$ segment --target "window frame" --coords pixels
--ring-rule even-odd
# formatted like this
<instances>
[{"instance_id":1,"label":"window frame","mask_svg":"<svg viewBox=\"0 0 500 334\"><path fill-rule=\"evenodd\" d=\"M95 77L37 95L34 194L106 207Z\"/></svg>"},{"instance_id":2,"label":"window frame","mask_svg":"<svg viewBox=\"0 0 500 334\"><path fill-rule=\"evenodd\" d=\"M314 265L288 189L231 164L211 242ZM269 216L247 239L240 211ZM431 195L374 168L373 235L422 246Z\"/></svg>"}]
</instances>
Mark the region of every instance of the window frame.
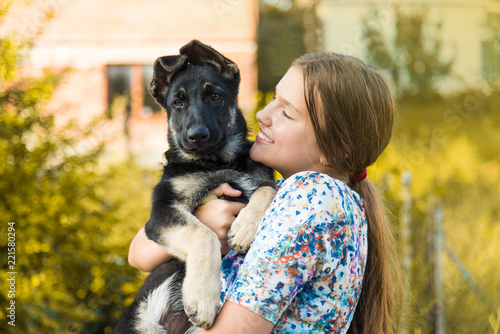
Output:
<instances>
[{"instance_id":1,"label":"window frame","mask_svg":"<svg viewBox=\"0 0 500 334\"><path fill-rule=\"evenodd\" d=\"M125 113L132 119L156 119L163 118L163 114L164 110L155 101L156 107L151 110L146 109L152 104L145 105L146 99L147 99L146 94L149 94L149 87L146 86L149 79L145 78L145 71L148 67L152 68L153 65L137 64L107 64L105 69L107 86L107 109L111 119L113 116L111 110L113 101L111 99L112 90L110 84L110 68L123 67L128 68L129 76L129 81L128 85L129 89L128 98L128 102L125 109ZM149 101L150 102L154 101L154 99Z\"/></svg>"}]
</instances>

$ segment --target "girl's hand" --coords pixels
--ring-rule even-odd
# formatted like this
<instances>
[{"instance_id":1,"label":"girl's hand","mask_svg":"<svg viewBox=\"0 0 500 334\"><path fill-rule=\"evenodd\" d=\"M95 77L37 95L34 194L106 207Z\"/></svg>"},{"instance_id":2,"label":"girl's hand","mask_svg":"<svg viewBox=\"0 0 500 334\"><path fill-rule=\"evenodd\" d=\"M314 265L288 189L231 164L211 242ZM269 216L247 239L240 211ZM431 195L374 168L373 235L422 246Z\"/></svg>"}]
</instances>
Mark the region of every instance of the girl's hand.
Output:
<instances>
[{"instance_id":1,"label":"girl's hand","mask_svg":"<svg viewBox=\"0 0 500 334\"><path fill-rule=\"evenodd\" d=\"M227 234L232 223L245 204L217 199L214 199L205 204L198 206L194 212L195 216L214 232L218 237L221 243L221 251L224 255L228 253L230 249L227 243ZM143 271L150 272L159 265L174 258L164 249L155 242L148 238L143 227L139 231L131 243L129 250L128 261L130 265ZM212 193L219 197L224 195L232 197L239 197L241 192L232 188L229 184L223 184L212 191Z\"/></svg>"},{"instance_id":2,"label":"girl's hand","mask_svg":"<svg viewBox=\"0 0 500 334\"><path fill-rule=\"evenodd\" d=\"M228 238L227 235L229 230L237 215L246 204L218 199L214 199L204 204L199 206L195 209L194 214L197 218L214 232L218 237L221 244L221 253L224 255L228 253L230 249L227 242ZM219 197L223 196L238 197L241 195L241 191L232 188L229 184L225 183L214 189L211 193Z\"/></svg>"}]
</instances>

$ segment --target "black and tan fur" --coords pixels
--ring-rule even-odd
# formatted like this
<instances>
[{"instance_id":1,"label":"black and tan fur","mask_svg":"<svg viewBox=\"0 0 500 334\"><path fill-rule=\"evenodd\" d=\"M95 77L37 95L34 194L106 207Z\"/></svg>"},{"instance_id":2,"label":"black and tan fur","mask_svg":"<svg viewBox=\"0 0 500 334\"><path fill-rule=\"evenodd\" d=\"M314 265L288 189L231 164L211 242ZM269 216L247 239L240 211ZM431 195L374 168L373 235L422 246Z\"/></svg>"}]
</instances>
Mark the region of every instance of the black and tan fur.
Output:
<instances>
[{"instance_id":1,"label":"black and tan fur","mask_svg":"<svg viewBox=\"0 0 500 334\"><path fill-rule=\"evenodd\" d=\"M196 332L187 319L196 327L210 328L219 309L220 283L219 273L221 262L220 243L216 235L192 214L197 205L215 188L222 183L227 183L243 192L238 200L248 203L232 225L229 235L229 243L232 249L242 253L247 251L263 214L275 194L272 170L249 159L249 151L252 143L247 140L247 125L237 105L237 100L240 78L239 69L234 63L210 47L194 40L181 48L179 55L161 57L156 60L150 90L157 102L167 111L169 149L165 154L167 161L160 181L154 190L151 214L145 230L148 237L162 246L177 259L160 266L151 273L135 300L119 321L114 333L175 333Z\"/></svg>"}]
</instances>

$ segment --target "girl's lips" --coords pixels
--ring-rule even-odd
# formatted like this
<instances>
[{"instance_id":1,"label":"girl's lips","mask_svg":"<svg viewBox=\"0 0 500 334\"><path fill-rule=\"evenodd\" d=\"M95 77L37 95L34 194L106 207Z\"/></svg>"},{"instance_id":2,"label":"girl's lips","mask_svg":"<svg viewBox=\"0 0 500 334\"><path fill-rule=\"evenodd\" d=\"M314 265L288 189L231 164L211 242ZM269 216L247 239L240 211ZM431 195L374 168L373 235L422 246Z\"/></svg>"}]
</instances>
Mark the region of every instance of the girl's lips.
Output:
<instances>
[{"instance_id":1,"label":"girl's lips","mask_svg":"<svg viewBox=\"0 0 500 334\"><path fill-rule=\"evenodd\" d=\"M266 143L271 144L269 143L274 143L271 139L261 132L259 132L256 136L256 141L259 143Z\"/></svg>"}]
</instances>

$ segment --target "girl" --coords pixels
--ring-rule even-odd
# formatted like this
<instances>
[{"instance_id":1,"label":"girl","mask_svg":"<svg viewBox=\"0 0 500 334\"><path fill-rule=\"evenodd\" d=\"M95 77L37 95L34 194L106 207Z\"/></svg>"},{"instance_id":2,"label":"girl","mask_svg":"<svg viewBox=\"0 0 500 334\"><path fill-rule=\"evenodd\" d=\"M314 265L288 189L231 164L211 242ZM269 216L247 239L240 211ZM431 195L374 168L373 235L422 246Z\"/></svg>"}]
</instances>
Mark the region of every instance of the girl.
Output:
<instances>
[{"instance_id":1,"label":"girl","mask_svg":"<svg viewBox=\"0 0 500 334\"><path fill-rule=\"evenodd\" d=\"M275 99L263 110L257 113L260 131L250 152L251 158L277 170L284 177L279 182L279 190L261 224L248 253L244 256L231 252L224 258L221 273L223 286L221 298L224 303L213 327L203 333L391 333L391 313L393 306L392 267L396 268L390 251L391 237L384 214L384 209L375 188L366 178L366 167L373 164L388 144L392 133L394 102L387 84L379 72L356 58L330 53L312 53L297 59L276 87ZM223 253L227 248L227 231L242 205L237 203L214 200L199 207L195 214L219 236ZM130 248L129 262L140 269L151 269L170 257L140 232ZM238 196L238 192L226 184L214 190L216 195Z\"/></svg>"}]
</instances>

